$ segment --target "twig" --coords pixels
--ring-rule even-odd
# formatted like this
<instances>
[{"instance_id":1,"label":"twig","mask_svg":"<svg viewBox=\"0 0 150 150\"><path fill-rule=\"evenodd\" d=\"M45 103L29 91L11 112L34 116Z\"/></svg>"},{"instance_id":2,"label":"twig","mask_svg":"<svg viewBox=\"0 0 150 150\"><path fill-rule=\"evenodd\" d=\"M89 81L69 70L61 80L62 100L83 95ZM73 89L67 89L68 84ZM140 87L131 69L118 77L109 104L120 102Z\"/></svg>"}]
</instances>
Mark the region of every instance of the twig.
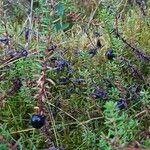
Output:
<instances>
[{"instance_id":1,"label":"twig","mask_svg":"<svg viewBox=\"0 0 150 150\"><path fill-rule=\"evenodd\" d=\"M28 29L29 27L28 33L27 42L25 46L25 49L28 50L29 49L29 45L31 38L31 33L30 33L32 30L32 22L33 12L32 14L33 8L33 0L31 0L30 5L30 11L28 15L29 25Z\"/></svg>"},{"instance_id":2,"label":"twig","mask_svg":"<svg viewBox=\"0 0 150 150\"><path fill-rule=\"evenodd\" d=\"M121 40L123 40L121 41L127 45L127 46L131 48L137 57L142 61L146 63L150 63L150 57L143 52L144 51L134 46L128 42L126 42L128 41L124 39L122 35L119 31L118 26L118 22L119 16L117 16L115 22L115 27L114 31L113 31L116 36Z\"/></svg>"}]
</instances>

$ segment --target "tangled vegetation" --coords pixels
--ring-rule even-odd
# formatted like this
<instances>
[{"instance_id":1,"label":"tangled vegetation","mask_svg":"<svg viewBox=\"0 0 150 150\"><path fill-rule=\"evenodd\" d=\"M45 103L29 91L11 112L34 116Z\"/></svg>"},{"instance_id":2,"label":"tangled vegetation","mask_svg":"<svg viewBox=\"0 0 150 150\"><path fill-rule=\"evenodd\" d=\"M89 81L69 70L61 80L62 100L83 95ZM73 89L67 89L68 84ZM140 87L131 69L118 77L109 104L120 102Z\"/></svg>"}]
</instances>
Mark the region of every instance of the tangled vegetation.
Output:
<instances>
[{"instance_id":1,"label":"tangled vegetation","mask_svg":"<svg viewBox=\"0 0 150 150\"><path fill-rule=\"evenodd\" d=\"M150 148L150 33L150 1L146 0L63 0L1 0L0 3L0 150L101 150L129 150L131 149L142 150Z\"/></svg>"}]
</instances>

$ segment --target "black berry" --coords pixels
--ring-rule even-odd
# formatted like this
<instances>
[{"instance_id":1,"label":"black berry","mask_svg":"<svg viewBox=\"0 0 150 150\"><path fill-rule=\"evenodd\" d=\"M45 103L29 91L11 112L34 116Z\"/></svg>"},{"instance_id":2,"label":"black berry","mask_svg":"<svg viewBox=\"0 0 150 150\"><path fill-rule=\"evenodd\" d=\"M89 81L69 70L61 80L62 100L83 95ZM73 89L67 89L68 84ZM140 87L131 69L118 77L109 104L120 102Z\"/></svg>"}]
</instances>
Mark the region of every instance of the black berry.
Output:
<instances>
[{"instance_id":1,"label":"black berry","mask_svg":"<svg viewBox=\"0 0 150 150\"><path fill-rule=\"evenodd\" d=\"M58 71L62 71L66 68L64 67L68 67L68 62L62 59L58 59L55 63L56 69Z\"/></svg>"},{"instance_id":2,"label":"black berry","mask_svg":"<svg viewBox=\"0 0 150 150\"><path fill-rule=\"evenodd\" d=\"M100 37L102 35L98 32L94 32L94 36L96 37Z\"/></svg>"},{"instance_id":3,"label":"black berry","mask_svg":"<svg viewBox=\"0 0 150 150\"><path fill-rule=\"evenodd\" d=\"M113 50L111 49L110 49L105 53L107 54L105 54L108 59L111 60L114 58Z\"/></svg>"},{"instance_id":4,"label":"black berry","mask_svg":"<svg viewBox=\"0 0 150 150\"><path fill-rule=\"evenodd\" d=\"M42 127L45 123L45 116L40 115L36 114L33 114L31 119L31 123L33 127L34 128L38 129Z\"/></svg>"},{"instance_id":5,"label":"black berry","mask_svg":"<svg viewBox=\"0 0 150 150\"><path fill-rule=\"evenodd\" d=\"M105 100L108 98L107 93L105 91L98 89L92 94L92 98L96 99L100 99L98 98Z\"/></svg>"},{"instance_id":6,"label":"black berry","mask_svg":"<svg viewBox=\"0 0 150 150\"><path fill-rule=\"evenodd\" d=\"M82 84L87 82L83 79L74 79L72 82L77 85L81 85Z\"/></svg>"},{"instance_id":7,"label":"black berry","mask_svg":"<svg viewBox=\"0 0 150 150\"><path fill-rule=\"evenodd\" d=\"M30 31L28 30L26 31L25 32L25 40L27 41L29 38Z\"/></svg>"},{"instance_id":8,"label":"black berry","mask_svg":"<svg viewBox=\"0 0 150 150\"><path fill-rule=\"evenodd\" d=\"M97 53L97 48L92 48L94 49L90 49L89 53L92 57L96 55Z\"/></svg>"},{"instance_id":9,"label":"black berry","mask_svg":"<svg viewBox=\"0 0 150 150\"><path fill-rule=\"evenodd\" d=\"M56 45L52 45L48 47L48 51L50 52L55 50L57 47Z\"/></svg>"},{"instance_id":10,"label":"black berry","mask_svg":"<svg viewBox=\"0 0 150 150\"><path fill-rule=\"evenodd\" d=\"M21 56L23 57L27 57L28 53L27 50L23 49L21 52Z\"/></svg>"},{"instance_id":11,"label":"black berry","mask_svg":"<svg viewBox=\"0 0 150 150\"><path fill-rule=\"evenodd\" d=\"M121 109L125 109L127 106L126 101L122 99L120 99L117 103L117 108L121 110Z\"/></svg>"},{"instance_id":12,"label":"black berry","mask_svg":"<svg viewBox=\"0 0 150 150\"><path fill-rule=\"evenodd\" d=\"M4 44L5 45L9 45L9 39L7 38L0 38L0 42Z\"/></svg>"},{"instance_id":13,"label":"black berry","mask_svg":"<svg viewBox=\"0 0 150 150\"><path fill-rule=\"evenodd\" d=\"M59 84L64 85L68 84L70 82L69 78L62 78L60 79L59 80Z\"/></svg>"},{"instance_id":14,"label":"black berry","mask_svg":"<svg viewBox=\"0 0 150 150\"><path fill-rule=\"evenodd\" d=\"M101 40L97 40L97 42L96 46L99 48L103 47L102 46L102 45L100 41Z\"/></svg>"}]
</instances>

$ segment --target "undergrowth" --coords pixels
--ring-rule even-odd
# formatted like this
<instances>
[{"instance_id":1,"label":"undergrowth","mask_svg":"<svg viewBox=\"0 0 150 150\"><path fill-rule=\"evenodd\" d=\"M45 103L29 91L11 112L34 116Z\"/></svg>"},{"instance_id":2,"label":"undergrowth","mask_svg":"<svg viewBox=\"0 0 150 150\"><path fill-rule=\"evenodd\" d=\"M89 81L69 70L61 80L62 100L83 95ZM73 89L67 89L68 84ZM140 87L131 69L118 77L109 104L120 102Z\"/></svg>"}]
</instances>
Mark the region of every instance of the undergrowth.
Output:
<instances>
[{"instance_id":1,"label":"undergrowth","mask_svg":"<svg viewBox=\"0 0 150 150\"><path fill-rule=\"evenodd\" d=\"M9 149L18 150L60 150L64 149L69 150L89 150L146 149L150 148L150 81L150 36L149 32L150 28L150 2L145 0L125 1L118 0L108 1L89 0L77 1L65 0L55 1L51 0L47 1L43 0L17 0L15 1L3 0L0 3L0 105L0 150L5 150ZM31 120L33 114L45 117L42 127L36 129Z\"/></svg>"}]
</instances>

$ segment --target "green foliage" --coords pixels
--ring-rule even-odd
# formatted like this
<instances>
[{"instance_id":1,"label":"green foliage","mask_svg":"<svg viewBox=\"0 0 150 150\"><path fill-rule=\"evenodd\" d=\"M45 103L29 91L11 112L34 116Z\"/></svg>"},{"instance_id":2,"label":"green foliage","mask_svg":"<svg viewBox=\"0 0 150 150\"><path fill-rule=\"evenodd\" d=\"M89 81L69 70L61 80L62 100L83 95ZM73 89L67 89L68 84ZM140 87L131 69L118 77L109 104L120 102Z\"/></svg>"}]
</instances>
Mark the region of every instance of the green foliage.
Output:
<instances>
[{"instance_id":1,"label":"green foliage","mask_svg":"<svg viewBox=\"0 0 150 150\"><path fill-rule=\"evenodd\" d=\"M91 149L95 149L99 148L103 150L104 149L108 149L112 150L113 149L117 149L114 147L120 147L127 146L128 142L134 140L138 132L138 126L139 124L137 120L131 118L124 112L120 112L116 107L116 103L112 102L114 101L109 101L103 106L105 107L104 114L104 122L105 128L101 128L103 129L99 131L92 131L88 130L84 133L83 134L84 141L86 146Z\"/></svg>"},{"instance_id":2,"label":"green foliage","mask_svg":"<svg viewBox=\"0 0 150 150\"><path fill-rule=\"evenodd\" d=\"M65 9L63 4L62 3L58 3L55 9L56 9L56 12L59 17L62 17L64 14Z\"/></svg>"},{"instance_id":3,"label":"green foliage","mask_svg":"<svg viewBox=\"0 0 150 150\"><path fill-rule=\"evenodd\" d=\"M55 26L57 32L62 31L68 28L69 27L69 23L65 23L61 24L62 23L56 23Z\"/></svg>"},{"instance_id":4,"label":"green foliage","mask_svg":"<svg viewBox=\"0 0 150 150\"><path fill-rule=\"evenodd\" d=\"M126 146L128 142L134 140L136 135L137 135L138 131L138 121L131 118L124 112L119 112L116 108L116 103L115 103L112 101L108 102L107 102L104 107L105 107L104 116L105 120L104 124L106 125L106 130L105 128L106 133L102 131L101 135L101 139L99 144L102 149L107 149L105 148L109 147L109 149L113 149L112 148L113 143L111 143L111 138L113 137L114 140L112 141L116 144L114 145L119 145Z\"/></svg>"},{"instance_id":5,"label":"green foliage","mask_svg":"<svg viewBox=\"0 0 150 150\"><path fill-rule=\"evenodd\" d=\"M9 148L4 144L0 144L0 149L3 150L9 150Z\"/></svg>"},{"instance_id":6,"label":"green foliage","mask_svg":"<svg viewBox=\"0 0 150 150\"><path fill-rule=\"evenodd\" d=\"M18 2L16 1L3 1L4 5L0 3L0 16L1 14L1 4L7 13L1 17L0 26L0 39L7 37L6 33L10 35L9 47L0 41L0 109L1 113L0 120L0 137L2 134L7 141L14 144L16 143L21 150L28 149L40 150L44 149L48 149L53 146L57 147L62 147L69 150L98 150L113 150L122 149L130 147L134 149L134 143L137 142L141 148L150 148L150 142L147 138L149 130L150 121L149 111L150 107L149 68L149 63L144 63L138 58L133 50L114 34L114 30L116 27L116 17L120 14L118 21L118 29L121 34L129 43L138 48L142 49L142 52L149 56L149 49L150 45L148 32L150 28L148 19L150 13L147 9L147 16L142 16L141 9L135 2L127 1L127 6L124 1L112 0L114 1L103 1L100 5L97 0L87 1L83 1L61 0L53 3L43 0L33 1L33 16L31 24L33 33L29 42L29 53L27 57L23 57L13 60L9 54L9 50L15 49L19 53L28 42L25 38L24 26L28 29L27 17L29 17L27 12L30 10L30 4L28 0L23 0ZM38 130L32 128L30 121L31 115L37 112L33 108L39 104L37 95L40 91L40 78L43 72L46 63L46 81L45 85L46 97L46 102L44 106L46 117L46 126ZM129 68L127 63L121 63L121 58L125 58L140 71L144 79L142 81L133 74L134 68ZM122 110L117 109L117 103L120 99L124 99L127 103L127 108ZM17 78L21 79L22 85L15 93L11 92L15 88L14 81ZM113 60L106 59L106 51L111 48L115 56ZM58 60L64 60L67 65L63 68L58 68ZM89 51L95 47L97 53L92 57ZM69 79L68 83L63 84L59 81L66 78ZM102 91L97 99L94 94L97 90ZM103 47L96 47L97 40L100 40ZM7 145L1 144L0 149L7 149ZM50 51L49 48L54 45L58 46ZM77 20L81 14L81 21ZM102 98L106 93L106 99ZM49 49L49 53L44 51ZM101 35L95 35L96 32ZM148 3L148 9L150 4Z\"/></svg>"}]
</instances>

